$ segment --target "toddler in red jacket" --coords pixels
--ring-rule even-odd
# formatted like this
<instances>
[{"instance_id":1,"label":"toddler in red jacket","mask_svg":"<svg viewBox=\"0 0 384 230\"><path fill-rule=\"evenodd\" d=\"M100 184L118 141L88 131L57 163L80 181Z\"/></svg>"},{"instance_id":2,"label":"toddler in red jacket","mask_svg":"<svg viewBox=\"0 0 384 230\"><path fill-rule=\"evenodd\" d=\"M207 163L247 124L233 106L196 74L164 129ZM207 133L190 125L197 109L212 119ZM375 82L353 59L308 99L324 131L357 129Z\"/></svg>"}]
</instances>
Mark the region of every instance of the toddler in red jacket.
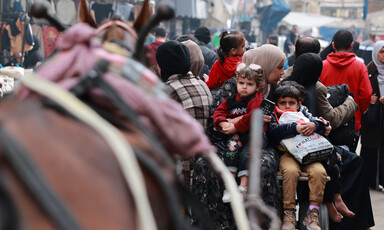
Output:
<instances>
[{"instance_id":1,"label":"toddler in red jacket","mask_svg":"<svg viewBox=\"0 0 384 230\"><path fill-rule=\"evenodd\" d=\"M248 172L247 167L248 165L249 151L242 151L242 147L249 141L250 118L253 110L261 107L262 98L261 91L266 86L262 75L262 68L258 65L252 64L248 66L241 62L236 69L237 77L236 83L237 87L237 94L234 95L227 98L218 106L213 115L214 127L228 135L228 138L224 140L227 148L224 155L224 163L228 166L231 173L236 179L236 173L240 180L239 189L244 195L247 189ZM223 199L224 204L231 201L229 194L225 189Z\"/></svg>"}]
</instances>

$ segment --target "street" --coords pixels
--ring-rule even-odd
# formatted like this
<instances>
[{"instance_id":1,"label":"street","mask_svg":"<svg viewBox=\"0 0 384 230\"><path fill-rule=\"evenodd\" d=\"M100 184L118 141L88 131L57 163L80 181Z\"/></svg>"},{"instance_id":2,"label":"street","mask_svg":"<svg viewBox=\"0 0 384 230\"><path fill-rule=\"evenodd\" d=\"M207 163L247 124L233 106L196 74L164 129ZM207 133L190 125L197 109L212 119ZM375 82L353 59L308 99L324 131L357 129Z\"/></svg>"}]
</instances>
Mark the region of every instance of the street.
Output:
<instances>
[{"instance_id":1,"label":"street","mask_svg":"<svg viewBox=\"0 0 384 230\"><path fill-rule=\"evenodd\" d=\"M371 190L370 192L373 209L374 216L375 226L370 229L375 230L383 230L384 228L384 211L383 213L384 207L384 192L374 191L376 190Z\"/></svg>"},{"instance_id":2,"label":"street","mask_svg":"<svg viewBox=\"0 0 384 230\"><path fill-rule=\"evenodd\" d=\"M383 213L384 207L384 192L377 191L373 190L370 190L371 201L373 210L375 224L376 225L370 229L373 230L383 230L384 228L384 211ZM360 154L360 141L356 150L356 153Z\"/></svg>"}]
</instances>

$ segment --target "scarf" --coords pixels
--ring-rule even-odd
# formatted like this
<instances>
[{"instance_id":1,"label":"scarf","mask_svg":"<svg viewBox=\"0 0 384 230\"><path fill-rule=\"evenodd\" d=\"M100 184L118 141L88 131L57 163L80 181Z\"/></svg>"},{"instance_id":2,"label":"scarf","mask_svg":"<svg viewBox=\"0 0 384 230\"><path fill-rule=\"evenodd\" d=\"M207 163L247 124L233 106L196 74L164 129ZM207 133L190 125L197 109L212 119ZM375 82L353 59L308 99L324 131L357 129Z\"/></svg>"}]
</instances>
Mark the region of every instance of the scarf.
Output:
<instances>
[{"instance_id":1,"label":"scarf","mask_svg":"<svg viewBox=\"0 0 384 230\"><path fill-rule=\"evenodd\" d=\"M265 44L257 48L246 51L243 56L243 62L248 66L251 64L257 64L261 66L263 71L263 76L268 86L262 91L263 98L267 97L269 93L270 87L268 83L268 77L278 66L285 58L285 55L280 48L270 44Z\"/></svg>"},{"instance_id":2,"label":"scarf","mask_svg":"<svg viewBox=\"0 0 384 230\"><path fill-rule=\"evenodd\" d=\"M191 67L190 70L196 78L200 79L199 76L200 72L203 67L204 63L204 58L201 51L200 47L194 42L190 40L189 40L182 42L185 46L186 45L189 50L190 56Z\"/></svg>"},{"instance_id":3,"label":"scarf","mask_svg":"<svg viewBox=\"0 0 384 230\"><path fill-rule=\"evenodd\" d=\"M300 55L295 62L291 76L290 80L296 81L296 82L305 87L307 87L313 85L318 81L323 69L323 64L321 59L320 56L314 53L305 53L301 55Z\"/></svg>"},{"instance_id":4,"label":"scarf","mask_svg":"<svg viewBox=\"0 0 384 230\"><path fill-rule=\"evenodd\" d=\"M376 66L379 73L379 74L377 78L380 92L380 96L384 96L384 63L381 63L378 59L378 54L380 51L384 46L384 41L377 41L374 45L372 54L372 58L375 65Z\"/></svg>"},{"instance_id":5,"label":"scarf","mask_svg":"<svg viewBox=\"0 0 384 230\"><path fill-rule=\"evenodd\" d=\"M161 78L163 82L167 81L169 77L175 74L180 74L185 75L190 71L191 65L190 58L190 54L188 48L183 44L177 41L172 40L163 43L159 46L156 52L156 59L159 66L161 70Z\"/></svg>"},{"instance_id":6,"label":"scarf","mask_svg":"<svg viewBox=\"0 0 384 230\"><path fill-rule=\"evenodd\" d=\"M226 81L235 76L235 72L238 64L242 62L242 57L236 56L238 57L226 57L223 63L224 64L221 64L218 59L212 67L212 68L209 74L209 78L207 82L206 82L210 90L221 87L224 83Z\"/></svg>"}]
</instances>

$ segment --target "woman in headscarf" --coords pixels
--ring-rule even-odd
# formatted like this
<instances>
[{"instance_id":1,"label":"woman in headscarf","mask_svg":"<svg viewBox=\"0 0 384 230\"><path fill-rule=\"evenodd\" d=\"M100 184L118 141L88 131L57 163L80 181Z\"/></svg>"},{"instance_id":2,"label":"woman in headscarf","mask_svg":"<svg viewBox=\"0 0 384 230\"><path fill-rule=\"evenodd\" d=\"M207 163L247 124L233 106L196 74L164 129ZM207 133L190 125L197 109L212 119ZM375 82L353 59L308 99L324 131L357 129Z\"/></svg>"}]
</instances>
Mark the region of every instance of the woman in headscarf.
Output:
<instances>
[{"instance_id":1,"label":"woman in headscarf","mask_svg":"<svg viewBox=\"0 0 384 230\"><path fill-rule=\"evenodd\" d=\"M284 65L285 57L283 52L277 47L269 44L265 44L255 49L250 50L244 53L242 62L248 65L252 64L257 64L261 66L263 70L263 75L268 86L263 92L263 98L268 97L271 91L271 87L280 81L281 77L284 73L284 68L283 70Z\"/></svg>"},{"instance_id":2,"label":"woman in headscarf","mask_svg":"<svg viewBox=\"0 0 384 230\"><path fill-rule=\"evenodd\" d=\"M366 179L369 183L369 186L376 189L384 185L384 138L383 134L384 128L383 123L384 85L384 41L377 41L374 45L372 55L372 61L367 66L371 84L373 91L369 108L363 116L363 119L361 133L361 142L362 146L361 151L361 155L364 160L364 164L366 172ZM377 170L379 171L377 175Z\"/></svg>"},{"instance_id":3,"label":"woman in headscarf","mask_svg":"<svg viewBox=\"0 0 384 230\"><path fill-rule=\"evenodd\" d=\"M207 124L211 103L212 103L211 94L206 84L197 77L197 79L191 72L191 57L189 49L183 44L177 41L168 41L161 44L157 50L156 57L162 80L166 85L165 90L170 96L174 100L182 104L185 110L201 124L205 128ZM196 73L199 73L200 69L196 67Z\"/></svg>"},{"instance_id":4,"label":"woman in headscarf","mask_svg":"<svg viewBox=\"0 0 384 230\"><path fill-rule=\"evenodd\" d=\"M204 63L204 58L202 54L201 50L198 45L194 42L190 40L186 40L188 41L183 41L182 43L187 46L188 50L189 48L191 66L190 70L195 77L199 79L200 79L199 76L200 72L203 67Z\"/></svg>"},{"instance_id":5,"label":"woman in headscarf","mask_svg":"<svg viewBox=\"0 0 384 230\"><path fill-rule=\"evenodd\" d=\"M290 81L288 80L294 81L305 87L304 88L307 90L307 95L303 103L315 117L316 115L316 93L315 88L321 74L323 66L321 58L317 54L311 53L306 53L301 55L297 59L298 63L295 63L291 76L287 77L284 81Z\"/></svg>"},{"instance_id":6,"label":"woman in headscarf","mask_svg":"<svg viewBox=\"0 0 384 230\"><path fill-rule=\"evenodd\" d=\"M215 224L216 229L234 229L235 224L233 218L230 206L222 203L222 198L224 187L222 183L202 158L196 160L193 179L193 192L197 195L201 202L207 206L209 213ZM257 64L261 66L263 70L263 75L268 87L263 93L263 98L268 94L270 86L276 84L284 73L283 66L284 66L285 54L277 47L269 44L265 44L255 49L246 51L243 56L242 62L248 65L253 64ZM261 174L262 196L265 203L277 212L279 206L278 189L276 178L276 173L278 169L279 161L278 156L274 149L269 146L265 134L264 136L261 164ZM213 98L213 104L211 108L212 113L221 102L226 98L236 93L236 80L232 78L223 83L225 84L217 89L211 91ZM207 129L208 136L218 149L217 153L221 158L224 153L220 150L224 147L218 145L220 137L218 132L214 132L213 129ZM268 229L269 222L269 218L263 218L263 229ZM269 122L272 117L265 115L264 122ZM249 151L249 145L243 147L243 151ZM194 217L194 222L202 221Z\"/></svg>"}]
</instances>

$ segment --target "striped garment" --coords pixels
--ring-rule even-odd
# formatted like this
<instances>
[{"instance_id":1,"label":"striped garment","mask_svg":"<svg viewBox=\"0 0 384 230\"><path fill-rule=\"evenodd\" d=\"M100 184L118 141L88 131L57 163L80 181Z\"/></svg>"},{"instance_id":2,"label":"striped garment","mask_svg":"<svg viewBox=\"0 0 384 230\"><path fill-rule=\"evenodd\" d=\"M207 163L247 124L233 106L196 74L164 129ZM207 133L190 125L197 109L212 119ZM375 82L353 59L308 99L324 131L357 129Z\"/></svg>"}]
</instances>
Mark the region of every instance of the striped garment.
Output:
<instances>
[{"instance_id":1,"label":"striped garment","mask_svg":"<svg viewBox=\"0 0 384 230\"><path fill-rule=\"evenodd\" d=\"M212 96L206 84L201 80L194 77L190 72L186 75L173 75L169 77L166 83L165 91L169 94L172 99L181 103L185 110L201 124L205 129L207 125L207 120L210 114L210 107L212 104Z\"/></svg>"}]
</instances>

